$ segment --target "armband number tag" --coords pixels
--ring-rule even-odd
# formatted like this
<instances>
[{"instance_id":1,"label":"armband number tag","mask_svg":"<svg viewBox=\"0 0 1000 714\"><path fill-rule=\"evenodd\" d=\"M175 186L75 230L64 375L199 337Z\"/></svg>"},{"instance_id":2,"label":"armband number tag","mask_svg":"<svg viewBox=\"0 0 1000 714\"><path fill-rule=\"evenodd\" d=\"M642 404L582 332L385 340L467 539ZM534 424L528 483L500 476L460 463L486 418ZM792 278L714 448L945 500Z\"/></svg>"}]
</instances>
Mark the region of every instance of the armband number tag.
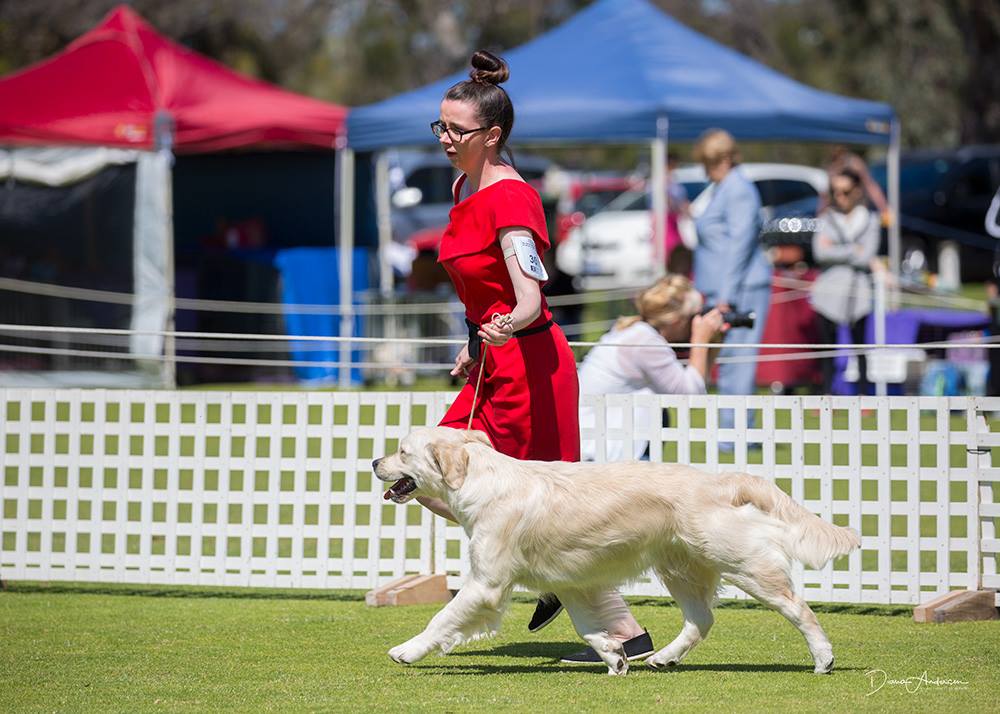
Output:
<instances>
[{"instance_id":1,"label":"armband number tag","mask_svg":"<svg viewBox=\"0 0 1000 714\"><path fill-rule=\"evenodd\" d=\"M529 235L513 236L512 241L516 257L519 265L524 272L531 277L541 281L548 280L548 276L543 264L542 260L537 251L533 238Z\"/></svg>"}]
</instances>

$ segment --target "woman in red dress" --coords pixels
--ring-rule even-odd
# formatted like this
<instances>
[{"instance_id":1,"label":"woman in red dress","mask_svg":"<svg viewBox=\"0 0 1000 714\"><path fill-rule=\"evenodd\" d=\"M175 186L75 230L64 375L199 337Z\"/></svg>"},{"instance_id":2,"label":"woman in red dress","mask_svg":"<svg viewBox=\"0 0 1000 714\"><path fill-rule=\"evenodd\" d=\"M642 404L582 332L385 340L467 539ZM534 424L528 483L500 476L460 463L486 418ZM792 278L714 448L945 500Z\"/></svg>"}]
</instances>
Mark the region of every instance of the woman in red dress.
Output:
<instances>
[{"instance_id":1,"label":"woman in red dress","mask_svg":"<svg viewBox=\"0 0 1000 714\"><path fill-rule=\"evenodd\" d=\"M498 452L520 459L573 462L580 460L579 391L575 358L562 331L553 322L540 287L547 278L540 257L550 246L540 197L500 155L513 127L514 109L506 92L498 86L510 76L506 62L482 50L472 56L470 78L451 87L441 103L440 119L430 125L451 163L463 173L454 184L454 204L438 255L464 305L470 338L457 357L451 375L467 377L467 382L439 425L462 429L471 428L485 432ZM613 635L644 650L649 637L634 620L619 595L610 592L593 603L594 613ZM552 596L541 601L529 629L535 631L549 623L562 608ZM420 498L420 503L442 516L455 519L440 499ZM480 369L483 373L476 397Z\"/></svg>"}]
</instances>

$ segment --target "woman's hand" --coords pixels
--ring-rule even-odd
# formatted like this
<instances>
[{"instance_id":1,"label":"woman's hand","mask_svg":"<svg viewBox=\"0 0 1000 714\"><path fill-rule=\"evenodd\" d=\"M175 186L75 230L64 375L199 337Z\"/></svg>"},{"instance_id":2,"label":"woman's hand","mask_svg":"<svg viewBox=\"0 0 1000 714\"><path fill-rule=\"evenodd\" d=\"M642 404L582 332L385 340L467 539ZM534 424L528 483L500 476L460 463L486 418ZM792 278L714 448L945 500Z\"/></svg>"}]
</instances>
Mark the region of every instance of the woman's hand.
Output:
<instances>
[{"instance_id":1,"label":"woman's hand","mask_svg":"<svg viewBox=\"0 0 1000 714\"><path fill-rule=\"evenodd\" d=\"M505 344L510 340L514 333L513 320L512 315L497 316L495 315L492 321L481 326L478 334L484 341L493 346L501 346Z\"/></svg>"},{"instance_id":2,"label":"woman's hand","mask_svg":"<svg viewBox=\"0 0 1000 714\"><path fill-rule=\"evenodd\" d=\"M451 376L460 376L466 378L469 376L469 369L476 363L469 355L468 344L465 344L455 359L455 367L450 371Z\"/></svg>"},{"instance_id":3,"label":"woman's hand","mask_svg":"<svg viewBox=\"0 0 1000 714\"><path fill-rule=\"evenodd\" d=\"M722 313L718 307L703 315L695 315L692 321L691 336L691 342L694 344L705 344L716 341L720 335L728 329L729 325L723 321Z\"/></svg>"}]
</instances>

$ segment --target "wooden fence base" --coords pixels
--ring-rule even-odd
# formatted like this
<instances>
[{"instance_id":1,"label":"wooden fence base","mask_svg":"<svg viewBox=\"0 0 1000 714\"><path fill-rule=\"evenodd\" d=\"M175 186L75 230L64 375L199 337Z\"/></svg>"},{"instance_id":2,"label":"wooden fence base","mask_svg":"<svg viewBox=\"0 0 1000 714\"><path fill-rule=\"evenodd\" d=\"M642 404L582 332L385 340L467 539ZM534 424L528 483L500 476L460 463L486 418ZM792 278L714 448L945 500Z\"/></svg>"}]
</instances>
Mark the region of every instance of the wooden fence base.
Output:
<instances>
[{"instance_id":1,"label":"wooden fence base","mask_svg":"<svg viewBox=\"0 0 1000 714\"><path fill-rule=\"evenodd\" d=\"M437 603L450 601L452 596L447 587L447 580L444 574L436 575L407 575L366 593L366 604L374 607Z\"/></svg>"},{"instance_id":2,"label":"wooden fence base","mask_svg":"<svg viewBox=\"0 0 1000 714\"><path fill-rule=\"evenodd\" d=\"M992 620L1000 618L996 604L996 590L961 590L947 593L919 606L914 609L914 621L920 623L940 623L977 620Z\"/></svg>"}]
</instances>

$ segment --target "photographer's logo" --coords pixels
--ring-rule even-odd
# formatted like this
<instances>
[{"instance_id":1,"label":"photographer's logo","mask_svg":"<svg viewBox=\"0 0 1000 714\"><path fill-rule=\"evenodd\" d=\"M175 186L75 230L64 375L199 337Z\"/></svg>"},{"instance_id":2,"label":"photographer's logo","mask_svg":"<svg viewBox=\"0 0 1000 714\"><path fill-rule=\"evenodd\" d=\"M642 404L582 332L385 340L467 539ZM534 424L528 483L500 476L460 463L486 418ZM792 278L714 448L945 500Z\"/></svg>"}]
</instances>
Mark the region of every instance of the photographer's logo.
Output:
<instances>
[{"instance_id":1,"label":"photographer's logo","mask_svg":"<svg viewBox=\"0 0 1000 714\"><path fill-rule=\"evenodd\" d=\"M865 672L865 676L868 681L870 691L865 695L870 696L887 686L903 686L907 692L914 694L924 687L939 687L964 688L968 686L969 682L958 679L944 678L930 678L926 670L920 674L899 679L890 678L884 670L878 669L872 669Z\"/></svg>"}]
</instances>

